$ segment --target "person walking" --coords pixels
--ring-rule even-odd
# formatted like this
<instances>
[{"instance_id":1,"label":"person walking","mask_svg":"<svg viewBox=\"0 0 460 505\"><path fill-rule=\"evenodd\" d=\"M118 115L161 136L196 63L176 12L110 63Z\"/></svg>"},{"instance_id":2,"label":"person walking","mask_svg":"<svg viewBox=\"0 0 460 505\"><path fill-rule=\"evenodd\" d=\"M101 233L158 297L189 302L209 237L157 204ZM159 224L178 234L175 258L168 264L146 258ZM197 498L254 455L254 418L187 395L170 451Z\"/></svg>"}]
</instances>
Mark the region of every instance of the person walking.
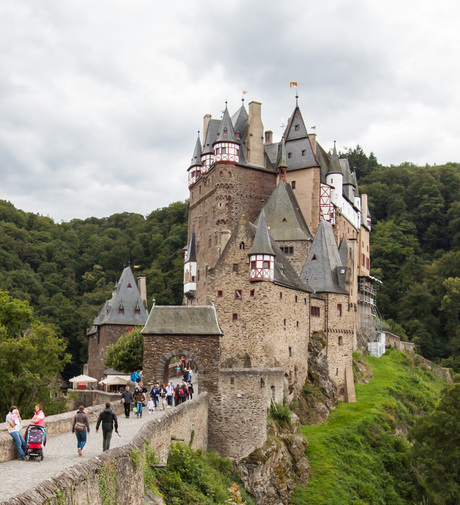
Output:
<instances>
[{"instance_id":1,"label":"person walking","mask_svg":"<svg viewBox=\"0 0 460 505\"><path fill-rule=\"evenodd\" d=\"M167 392L166 388L164 384L161 384L160 389L160 404L162 408L164 411L167 405Z\"/></svg>"},{"instance_id":2,"label":"person walking","mask_svg":"<svg viewBox=\"0 0 460 505\"><path fill-rule=\"evenodd\" d=\"M174 392L174 387L172 381L166 386L167 409L168 408L172 408L173 404Z\"/></svg>"},{"instance_id":3,"label":"person walking","mask_svg":"<svg viewBox=\"0 0 460 505\"><path fill-rule=\"evenodd\" d=\"M89 419L87 415L84 411L84 406L80 405L78 410L74 418L72 429L72 433L76 433L77 442L77 446L78 456L82 456L82 450L86 443L87 439L87 435L90 431Z\"/></svg>"},{"instance_id":4,"label":"person walking","mask_svg":"<svg viewBox=\"0 0 460 505\"><path fill-rule=\"evenodd\" d=\"M144 403L146 399L145 395L142 390L143 389L136 389L134 396L135 403L137 411L136 413L136 417L141 418L142 416L142 408Z\"/></svg>"},{"instance_id":5,"label":"person walking","mask_svg":"<svg viewBox=\"0 0 460 505\"><path fill-rule=\"evenodd\" d=\"M96 433L98 433L98 429L102 421L103 439L103 451L109 450L113 430L115 427L115 432L118 433L118 422L117 417L115 413L111 408L111 404L107 401L106 407L100 414L96 426Z\"/></svg>"},{"instance_id":6,"label":"person walking","mask_svg":"<svg viewBox=\"0 0 460 505\"><path fill-rule=\"evenodd\" d=\"M16 406L11 406L10 410L5 419L8 428L8 432L12 437L14 441L19 455L22 461L26 461L27 445L21 433L21 419L18 410Z\"/></svg>"},{"instance_id":7,"label":"person walking","mask_svg":"<svg viewBox=\"0 0 460 505\"><path fill-rule=\"evenodd\" d=\"M193 394L194 392L193 385L191 382L188 386L189 397L191 401L193 398Z\"/></svg>"},{"instance_id":8,"label":"person walking","mask_svg":"<svg viewBox=\"0 0 460 505\"><path fill-rule=\"evenodd\" d=\"M126 386L125 390L121 395L122 400L121 400L124 405L125 418L129 418L130 415L131 405L133 402L134 404L134 398L129 386Z\"/></svg>"}]
</instances>

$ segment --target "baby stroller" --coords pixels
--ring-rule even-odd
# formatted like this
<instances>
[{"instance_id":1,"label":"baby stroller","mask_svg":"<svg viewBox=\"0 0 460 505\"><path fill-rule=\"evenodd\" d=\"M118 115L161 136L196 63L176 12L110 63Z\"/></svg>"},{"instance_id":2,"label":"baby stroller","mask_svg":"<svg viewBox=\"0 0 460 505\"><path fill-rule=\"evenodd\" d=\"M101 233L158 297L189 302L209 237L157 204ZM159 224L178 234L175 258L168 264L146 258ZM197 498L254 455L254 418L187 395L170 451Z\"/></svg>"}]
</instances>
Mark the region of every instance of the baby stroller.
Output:
<instances>
[{"instance_id":1,"label":"baby stroller","mask_svg":"<svg viewBox=\"0 0 460 505\"><path fill-rule=\"evenodd\" d=\"M46 444L46 431L44 427L39 426L29 425L26 431L25 438L27 445L27 455L29 458L35 458L39 461L43 460L44 456L42 447Z\"/></svg>"}]
</instances>

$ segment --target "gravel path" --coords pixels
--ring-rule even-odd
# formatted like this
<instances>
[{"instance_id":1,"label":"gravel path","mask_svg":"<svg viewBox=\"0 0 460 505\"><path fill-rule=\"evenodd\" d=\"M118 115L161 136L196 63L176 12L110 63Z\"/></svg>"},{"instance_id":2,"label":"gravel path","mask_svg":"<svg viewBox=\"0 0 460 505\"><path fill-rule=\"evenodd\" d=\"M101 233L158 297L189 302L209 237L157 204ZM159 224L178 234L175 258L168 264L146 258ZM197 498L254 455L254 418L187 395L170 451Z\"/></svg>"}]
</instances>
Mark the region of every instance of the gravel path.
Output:
<instances>
[{"instance_id":1,"label":"gravel path","mask_svg":"<svg viewBox=\"0 0 460 505\"><path fill-rule=\"evenodd\" d=\"M96 435L95 428L95 422L90 427L90 432L87 438L87 442L83 450L83 456L78 458L76 435L70 432L50 437L44 449L44 459L40 463L36 460L24 461L19 459L0 463L0 502L4 501L38 485L58 472L87 460L102 453L102 427ZM120 438L114 431L111 441L111 448L119 447L129 443L138 432L142 425L152 419L164 415L162 410L149 415L146 407L142 418L136 418L132 413L128 420L122 413L118 417Z\"/></svg>"}]
</instances>

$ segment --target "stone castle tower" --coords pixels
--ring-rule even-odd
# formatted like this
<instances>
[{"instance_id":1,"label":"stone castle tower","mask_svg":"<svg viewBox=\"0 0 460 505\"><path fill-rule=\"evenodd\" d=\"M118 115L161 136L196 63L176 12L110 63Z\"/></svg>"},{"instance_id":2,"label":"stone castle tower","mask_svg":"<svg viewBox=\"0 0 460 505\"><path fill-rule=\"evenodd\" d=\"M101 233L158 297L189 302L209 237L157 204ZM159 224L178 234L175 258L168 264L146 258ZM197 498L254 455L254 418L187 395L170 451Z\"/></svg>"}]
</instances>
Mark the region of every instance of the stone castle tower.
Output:
<instances>
[{"instance_id":1,"label":"stone castle tower","mask_svg":"<svg viewBox=\"0 0 460 505\"><path fill-rule=\"evenodd\" d=\"M221 341L221 365L228 366L245 363L253 367L283 366L290 391L302 386L307 372L307 351L309 338L314 331L324 331L328 344L329 371L343 400L353 401L352 351L357 347L357 337L370 317L376 299L370 299L365 288L371 286L369 244L370 220L366 195L359 195L356 174L351 172L347 159L339 159L335 146L330 156L317 141L316 133L308 132L297 102L280 142L274 143L271 130L264 133L260 102L251 102L247 113L244 103L232 117L226 105L222 118L218 120L204 116L203 144L198 136L188 173L190 195L189 214L189 243L185 253L184 272L184 304L189 306L214 305L223 334Z\"/></svg>"}]
</instances>

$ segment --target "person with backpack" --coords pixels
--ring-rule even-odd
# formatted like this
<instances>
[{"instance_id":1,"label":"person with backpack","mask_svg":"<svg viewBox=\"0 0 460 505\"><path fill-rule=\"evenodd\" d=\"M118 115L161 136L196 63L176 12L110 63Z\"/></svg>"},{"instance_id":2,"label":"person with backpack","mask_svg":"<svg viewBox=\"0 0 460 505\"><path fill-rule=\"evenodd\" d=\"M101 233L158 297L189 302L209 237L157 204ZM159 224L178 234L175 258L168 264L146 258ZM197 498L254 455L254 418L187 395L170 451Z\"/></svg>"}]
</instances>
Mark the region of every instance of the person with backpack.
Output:
<instances>
[{"instance_id":1,"label":"person with backpack","mask_svg":"<svg viewBox=\"0 0 460 505\"><path fill-rule=\"evenodd\" d=\"M76 433L77 442L77 446L78 456L82 456L82 450L86 443L87 439L87 435L90 431L89 419L87 415L84 411L84 406L80 405L78 410L74 418L72 429L72 433Z\"/></svg>"},{"instance_id":2,"label":"person with backpack","mask_svg":"<svg viewBox=\"0 0 460 505\"><path fill-rule=\"evenodd\" d=\"M185 381L183 380L180 386L180 391L182 391L182 403L183 403L187 400L188 394L188 389Z\"/></svg>"},{"instance_id":3,"label":"person with backpack","mask_svg":"<svg viewBox=\"0 0 460 505\"><path fill-rule=\"evenodd\" d=\"M182 395L183 391L180 388L179 384L178 383L175 387L174 393L175 401L175 406L179 406L182 401Z\"/></svg>"},{"instance_id":4,"label":"person with backpack","mask_svg":"<svg viewBox=\"0 0 460 505\"><path fill-rule=\"evenodd\" d=\"M114 428L115 426L115 432L118 433L118 422L117 417L115 413L111 408L111 404L107 401L106 407L100 414L96 426L96 433L98 433L98 429L102 421L103 439L103 451L109 450L112 434Z\"/></svg>"}]
</instances>

